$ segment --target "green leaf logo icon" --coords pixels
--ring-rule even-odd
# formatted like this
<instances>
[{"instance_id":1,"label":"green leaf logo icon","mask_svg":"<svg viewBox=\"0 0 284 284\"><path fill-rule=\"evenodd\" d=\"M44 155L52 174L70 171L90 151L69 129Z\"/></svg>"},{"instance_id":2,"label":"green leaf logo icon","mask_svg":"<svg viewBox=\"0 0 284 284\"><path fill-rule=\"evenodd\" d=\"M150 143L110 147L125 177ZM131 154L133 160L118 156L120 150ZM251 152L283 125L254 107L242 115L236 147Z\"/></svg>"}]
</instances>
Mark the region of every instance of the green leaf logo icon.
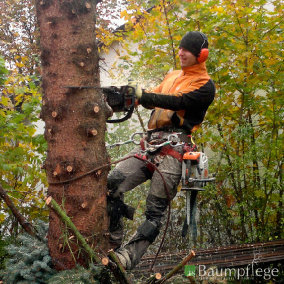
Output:
<instances>
[{"instance_id":1,"label":"green leaf logo icon","mask_svg":"<svg viewBox=\"0 0 284 284\"><path fill-rule=\"evenodd\" d=\"M195 265L185 265L184 268L184 275L187 276L195 276L195 273L196 269Z\"/></svg>"}]
</instances>

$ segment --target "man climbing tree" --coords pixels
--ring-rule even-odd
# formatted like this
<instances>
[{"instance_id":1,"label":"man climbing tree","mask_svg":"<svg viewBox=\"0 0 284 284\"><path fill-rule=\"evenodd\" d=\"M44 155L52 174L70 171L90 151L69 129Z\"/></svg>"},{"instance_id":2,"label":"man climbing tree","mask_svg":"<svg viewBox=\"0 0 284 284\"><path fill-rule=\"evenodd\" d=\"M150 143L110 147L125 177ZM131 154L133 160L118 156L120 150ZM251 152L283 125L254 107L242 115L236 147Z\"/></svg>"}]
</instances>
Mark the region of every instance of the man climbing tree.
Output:
<instances>
[{"instance_id":1,"label":"man climbing tree","mask_svg":"<svg viewBox=\"0 0 284 284\"><path fill-rule=\"evenodd\" d=\"M91 171L107 163L107 155L104 141L106 116L108 116L108 112L101 94L94 86L99 85L99 69L95 33L95 11L96 1L88 0L72 0L56 1L36 0L37 15L40 29L40 36L42 68L42 84L43 94L41 115L45 123L45 137L48 143L47 157L45 167L49 184L48 193L61 207L71 219L81 234L85 237L92 248L107 249L107 240L104 235L108 228L108 222L106 208L106 169ZM68 269L74 267L76 262L84 265L86 258L79 248L76 239L59 218L54 211L50 209L48 241L51 256L57 269Z\"/></svg>"},{"instance_id":2,"label":"man climbing tree","mask_svg":"<svg viewBox=\"0 0 284 284\"><path fill-rule=\"evenodd\" d=\"M176 194L182 171L182 165L183 153L190 142L189 135L198 128L204 119L207 109L214 99L215 93L215 86L207 72L205 62L208 56L208 41L206 35L198 31L192 31L185 34L179 45L179 54L181 70L176 70L168 74L162 83L152 92L145 92L136 82L130 82L140 103L147 108L154 109L149 120L147 134L144 140L149 147L145 148L145 143L140 143L141 147L130 152L129 159L125 160L118 164L108 177L110 220L110 230L111 236L110 240L113 246L117 248L116 253L125 268L132 269L137 265L151 243L155 240L159 233L166 208ZM148 179L151 179L151 186L146 202L145 220L138 228L134 236L125 246L121 247L123 236L123 225L122 218L125 206L118 210L119 204L122 204L123 196L125 192L129 191ZM171 135L176 135L178 144L174 146L165 144Z\"/></svg>"}]
</instances>

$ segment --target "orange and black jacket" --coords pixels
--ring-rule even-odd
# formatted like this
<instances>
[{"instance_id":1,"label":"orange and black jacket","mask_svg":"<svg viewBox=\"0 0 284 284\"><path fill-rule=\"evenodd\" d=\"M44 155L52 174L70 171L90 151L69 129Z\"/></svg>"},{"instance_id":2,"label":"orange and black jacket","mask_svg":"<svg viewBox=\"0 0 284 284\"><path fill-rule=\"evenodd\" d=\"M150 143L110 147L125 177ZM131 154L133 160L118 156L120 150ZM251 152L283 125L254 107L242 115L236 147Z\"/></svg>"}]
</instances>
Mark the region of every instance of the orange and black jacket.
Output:
<instances>
[{"instance_id":1,"label":"orange and black jacket","mask_svg":"<svg viewBox=\"0 0 284 284\"><path fill-rule=\"evenodd\" d=\"M145 108L154 108L148 123L149 130L162 129L166 128L181 129L186 133L190 133L196 129L203 121L207 110L210 104L213 102L215 94L215 87L214 83L209 76L206 69L205 63L200 63L169 73L161 84L151 92L143 92L143 94L139 101Z\"/></svg>"}]
</instances>

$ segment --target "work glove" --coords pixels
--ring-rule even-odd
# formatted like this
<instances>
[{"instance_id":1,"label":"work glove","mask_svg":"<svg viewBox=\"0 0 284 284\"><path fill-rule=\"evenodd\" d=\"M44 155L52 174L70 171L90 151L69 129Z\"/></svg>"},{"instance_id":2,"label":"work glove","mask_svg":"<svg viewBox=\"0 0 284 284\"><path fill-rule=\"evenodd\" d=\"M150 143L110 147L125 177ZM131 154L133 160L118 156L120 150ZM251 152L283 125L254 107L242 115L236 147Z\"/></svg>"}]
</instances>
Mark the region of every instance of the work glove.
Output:
<instances>
[{"instance_id":1,"label":"work glove","mask_svg":"<svg viewBox=\"0 0 284 284\"><path fill-rule=\"evenodd\" d=\"M140 99L141 98L143 93L143 89L141 87L138 83L138 82L131 79L129 79L128 82L128 86L133 87L135 90L135 94L138 99Z\"/></svg>"}]
</instances>

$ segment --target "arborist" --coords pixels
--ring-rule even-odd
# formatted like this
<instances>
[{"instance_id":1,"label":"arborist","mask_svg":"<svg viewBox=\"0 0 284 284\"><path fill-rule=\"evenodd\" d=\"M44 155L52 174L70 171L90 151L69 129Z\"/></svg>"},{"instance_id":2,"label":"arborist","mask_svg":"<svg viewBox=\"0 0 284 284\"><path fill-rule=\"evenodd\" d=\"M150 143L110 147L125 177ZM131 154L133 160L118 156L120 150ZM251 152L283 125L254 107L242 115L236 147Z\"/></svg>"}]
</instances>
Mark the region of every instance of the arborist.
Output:
<instances>
[{"instance_id":1,"label":"arborist","mask_svg":"<svg viewBox=\"0 0 284 284\"><path fill-rule=\"evenodd\" d=\"M159 234L162 218L170 201L175 197L181 177L181 167L184 148L182 145L174 147L168 145L147 153L146 159L154 163L162 174L168 189L168 197L165 190L161 176L141 159L130 158L119 163L110 173L108 177L108 205L110 220L110 241L115 248L116 254L126 269L132 269L137 265L149 246ZM148 130L145 139L149 145L159 144L168 139L169 135L175 133L181 142L190 143L189 136L202 123L209 105L213 102L215 94L215 86L207 72L205 62L208 56L208 41L206 35L198 31L190 31L185 34L179 45L179 55L181 70L176 70L169 73L158 87L150 92L146 92L135 81L128 84L134 88L139 104L148 109L153 109L148 124ZM125 246L121 246L123 237L123 227L122 216L132 218L134 213L123 201L124 193L131 190L151 178L151 184L146 203L145 220L131 239ZM141 146L131 151L128 155L145 155L144 143Z\"/></svg>"}]
</instances>

